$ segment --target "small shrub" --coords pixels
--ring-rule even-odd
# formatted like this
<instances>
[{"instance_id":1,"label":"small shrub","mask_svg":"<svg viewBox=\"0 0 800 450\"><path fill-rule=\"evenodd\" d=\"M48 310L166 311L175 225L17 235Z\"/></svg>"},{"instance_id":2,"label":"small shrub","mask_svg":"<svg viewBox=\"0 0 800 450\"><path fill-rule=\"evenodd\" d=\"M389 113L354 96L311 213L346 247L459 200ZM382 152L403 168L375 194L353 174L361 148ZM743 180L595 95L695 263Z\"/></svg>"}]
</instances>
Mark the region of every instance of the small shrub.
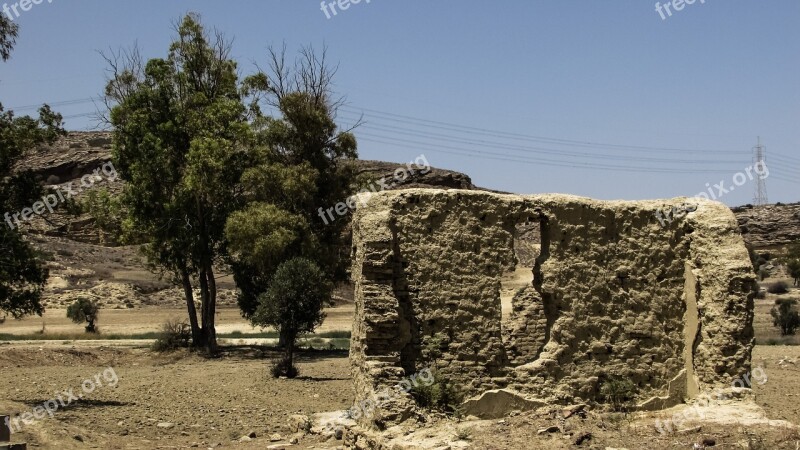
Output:
<instances>
[{"instance_id":1,"label":"small shrub","mask_svg":"<svg viewBox=\"0 0 800 450\"><path fill-rule=\"evenodd\" d=\"M418 405L426 409L435 410L449 414L460 415L460 408L463 401L463 395L457 390L452 382L444 378L438 374L434 374L434 382L430 384L419 383L412 387L411 394Z\"/></svg>"},{"instance_id":2,"label":"small shrub","mask_svg":"<svg viewBox=\"0 0 800 450\"><path fill-rule=\"evenodd\" d=\"M300 373L296 366L293 365L287 358L282 356L274 360L273 361L270 367L270 373L273 378L285 377L290 378L296 378Z\"/></svg>"},{"instance_id":3,"label":"small shrub","mask_svg":"<svg viewBox=\"0 0 800 450\"><path fill-rule=\"evenodd\" d=\"M95 323L98 319L99 311L98 304L85 298L80 298L67 308L67 317L77 324L83 323L87 323L85 329L87 333L96 333L97 331Z\"/></svg>"},{"instance_id":4,"label":"small shrub","mask_svg":"<svg viewBox=\"0 0 800 450\"><path fill-rule=\"evenodd\" d=\"M790 275L794 280L794 286L800 286L800 259L791 259L787 264L787 270L789 271Z\"/></svg>"},{"instance_id":5,"label":"small shrub","mask_svg":"<svg viewBox=\"0 0 800 450\"><path fill-rule=\"evenodd\" d=\"M770 272L766 269L764 268L760 268L758 271L759 281L763 281L764 280L770 276Z\"/></svg>"},{"instance_id":6,"label":"small shrub","mask_svg":"<svg viewBox=\"0 0 800 450\"><path fill-rule=\"evenodd\" d=\"M800 328L800 313L796 310L797 301L792 299L785 299L778 305L772 308L771 313L773 320L773 325L781 329L781 335L784 336L795 335L798 328Z\"/></svg>"},{"instance_id":7,"label":"small shrub","mask_svg":"<svg viewBox=\"0 0 800 450\"><path fill-rule=\"evenodd\" d=\"M769 285L767 289L770 294L779 294L777 295L785 294L789 292L789 287L787 283L783 282L776 282Z\"/></svg>"},{"instance_id":8,"label":"small shrub","mask_svg":"<svg viewBox=\"0 0 800 450\"><path fill-rule=\"evenodd\" d=\"M191 328L185 321L175 319L171 319L164 324L158 338L157 338L152 347L153 351L164 352L174 351L181 348L189 348L192 339Z\"/></svg>"},{"instance_id":9,"label":"small shrub","mask_svg":"<svg viewBox=\"0 0 800 450\"><path fill-rule=\"evenodd\" d=\"M611 406L614 411L619 412L625 412L629 410L632 402L635 398L638 388L630 379L614 378L604 381L600 388L600 398L602 402Z\"/></svg>"}]
</instances>

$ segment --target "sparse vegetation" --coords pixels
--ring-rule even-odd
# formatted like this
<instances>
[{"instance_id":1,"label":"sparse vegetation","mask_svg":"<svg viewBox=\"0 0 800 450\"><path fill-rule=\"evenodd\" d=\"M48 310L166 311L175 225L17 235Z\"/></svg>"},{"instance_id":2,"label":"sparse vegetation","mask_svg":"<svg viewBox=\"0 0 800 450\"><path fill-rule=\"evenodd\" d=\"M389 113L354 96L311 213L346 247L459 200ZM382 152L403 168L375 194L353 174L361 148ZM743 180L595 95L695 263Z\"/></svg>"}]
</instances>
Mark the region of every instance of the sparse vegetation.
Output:
<instances>
[{"instance_id":1,"label":"sparse vegetation","mask_svg":"<svg viewBox=\"0 0 800 450\"><path fill-rule=\"evenodd\" d=\"M44 195L44 189L30 170L18 171L14 169L27 152L41 145L51 144L64 134L62 115L53 112L47 104L38 110L38 119L27 116L16 117L13 111L5 111L0 102L0 208L4 213L8 226L4 223L0 228L0 313L6 313L15 318L33 314L41 315L43 311L41 296L48 274L36 250L23 237L18 228L19 222L13 224L11 215L26 208ZM10 56L18 35L18 26L5 15L0 14L0 61L6 61Z\"/></svg>"},{"instance_id":2,"label":"sparse vegetation","mask_svg":"<svg viewBox=\"0 0 800 450\"><path fill-rule=\"evenodd\" d=\"M791 259L787 264L787 269L790 275L794 281L794 286L800 286L800 259Z\"/></svg>"},{"instance_id":3,"label":"sparse vegetation","mask_svg":"<svg viewBox=\"0 0 800 450\"><path fill-rule=\"evenodd\" d=\"M601 385L599 393L601 401L609 405L616 412L627 412L629 411L638 391L637 387L630 379L618 377L606 379Z\"/></svg>"},{"instance_id":4,"label":"sparse vegetation","mask_svg":"<svg viewBox=\"0 0 800 450\"><path fill-rule=\"evenodd\" d=\"M789 287L787 283L781 281L770 284L766 290L771 294L775 294L780 295L785 294L789 292Z\"/></svg>"},{"instance_id":5,"label":"sparse vegetation","mask_svg":"<svg viewBox=\"0 0 800 450\"><path fill-rule=\"evenodd\" d=\"M249 164L248 149L253 140L249 122L252 117L245 103L245 88L239 79L236 62L230 58L230 45L220 33L212 35L206 31L197 15L187 14L176 28L177 35L165 59L152 59L144 63L137 51L107 56L110 78L105 90L105 101L108 108L107 123L113 127L113 163L126 184L117 210L125 213L124 226L140 235L147 243L144 249L151 267L183 287L193 342L213 354L217 348L215 321L217 294L215 265L225 256L224 226L229 214L240 206L243 194L238 185L242 173ZM201 302L199 325L193 294L194 286L199 286Z\"/></svg>"},{"instance_id":6,"label":"sparse vegetation","mask_svg":"<svg viewBox=\"0 0 800 450\"><path fill-rule=\"evenodd\" d=\"M84 298L80 298L69 306L66 313L67 317L75 323L78 324L87 323L85 329L87 333L97 333L96 323L99 315L99 308L96 302Z\"/></svg>"},{"instance_id":7,"label":"sparse vegetation","mask_svg":"<svg viewBox=\"0 0 800 450\"><path fill-rule=\"evenodd\" d=\"M191 329L188 323L184 321L176 319L171 319L163 324L162 329L152 347L153 351L162 352L174 351L182 348L186 348L190 346L192 337L191 333Z\"/></svg>"},{"instance_id":8,"label":"sparse vegetation","mask_svg":"<svg viewBox=\"0 0 800 450\"><path fill-rule=\"evenodd\" d=\"M293 362L296 340L302 334L313 332L316 327L320 325L325 317L323 307L330 302L332 288L325 275L316 264L309 260L301 258L295 258L281 265L272 279L268 291L259 298L259 308L251 318L252 324L263 327L272 326L279 330L280 335L284 338L285 352L282 360L273 365L272 372L273 376L284 376L292 378L298 374Z\"/></svg>"},{"instance_id":9,"label":"sparse vegetation","mask_svg":"<svg viewBox=\"0 0 800 450\"><path fill-rule=\"evenodd\" d=\"M784 299L776 303L776 306L772 308L771 312L774 326L780 328L782 337L783 336L795 335L798 328L800 328L800 314L797 309L797 301L793 299Z\"/></svg>"},{"instance_id":10,"label":"sparse vegetation","mask_svg":"<svg viewBox=\"0 0 800 450\"><path fill-rule=\"evenodd\" d=\"M432 384L419 383L413 386L410 392L418 405L427 409L439 411L447 414L460 415L460 408L463 401L463 396L455 386L455 384L447 379L444 375L438 372L433 372L433 376L434 380Z\"/></svg>"}]
</instances>

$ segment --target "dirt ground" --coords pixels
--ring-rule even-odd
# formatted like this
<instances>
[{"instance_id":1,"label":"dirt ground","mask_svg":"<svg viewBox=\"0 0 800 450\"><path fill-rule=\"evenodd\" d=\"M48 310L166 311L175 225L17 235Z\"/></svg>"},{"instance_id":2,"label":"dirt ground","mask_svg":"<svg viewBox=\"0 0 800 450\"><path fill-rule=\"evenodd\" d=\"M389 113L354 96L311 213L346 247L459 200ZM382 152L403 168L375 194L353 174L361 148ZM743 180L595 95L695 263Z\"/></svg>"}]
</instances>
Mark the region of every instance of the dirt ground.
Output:
<instances>
[{"instance_id":1,"label":"dirt ground","mask_svg":"<svg viewBox=\"0 0 800 450\"><path fill-rule=\"evenodd\" d=\"M293 437L286 424L291 415L348 409L353 398L346 352L303 352L298 360L302 378L294 380L273 379L266 374L272 351L248 347L228 347L219 358L210 360L191 354L156 355L145 349L96 348L90 349L66 345L61 348L39 348L28 345L1 345L0 350L0 393L0 410L14 414L34 411L35 407L60 396L66 401L65 390L84 397L29 425L20 422L22 431L14 435L16 441L26 441L34 448L53 449L92 448L115 449L216 448L267 448L274 434L280 434L282 443ZM593 436L583 448L691 449L692 443L714 438L717 448L796 449L800 433L779 428L705 425L697 432L661 435L649 421L637 421L622 415L602 415L590 413L586 420L571 421L574 434L566 437L560 433L538 435L536 430L559 424L555 419L526 414L472 427L469 423L454 424L453 433L463 427L473 449L536 449L577 448L571 439L587 431ZM754 385L756 402L765 408L770 418L800 423L800 347L758 346L753 361L764 366L769 381ZM322 442L315 436L301 436L298 444L287 448L336 448L340 441ZM85 391L85 379L96 385L92 392ZM255 432L255 439L240 443L240 438ZM796 363L778 363L788 357ZM739 446L749 440L751 447Z\"/></svg>"},{"instance_id":2,"label":"dirt ground","mask_svg":"<svg viewBox=\"0 0 800 450\"><path fill-rule=\"evenodd\" d=\"M85 448L130 449L230 447L235 440L254 432L257 439L249 446L236 442L236 447L261 448L277 432L289 437L285 426L290 415L345 409L352 398L346 352L306 352L299 357L300 379L276 380L267 375L270 351L247 348L227 348L220 358L211 360L185 353L162 356L140 349L82 349L70 346L60 349L41 349L7 345L0 348L0 365L3 369L0 385L0 410L14 414L26 412L60 395L66 403L70 397L62 392L72 389L72 394L85 397L28 426L22 423L21 432L13 435L15 441L27 442L34 448L56 449ZM86 379L98 385L90 394L84 390ZM96 374L102 374L97 384Z\"/></svg>"},{"instance_id":3,"label":"dirt ground","mask_svg":"<svg viewBox=\"0 0 800 450\"><path fill-rule=\"evenodd\" d=\"M243 448L338 449L342 441L323 441L320 436L292 436L287 424L290 416L348 409L352 404L353 395L347 351L302 351L299 356L300 379L291 380L272 379L267 373L275 350L254 346L225 346L219 358L211 359L185 352L162 355L151 352L144 343L116 342L113 347L101 342L59 340L39 342L0 342L0 413L25 414L50 401L69 398L65 390L83 397L55 410L51 418L41 410L41 418L20 426L13 440L29 443L29 448L54 449L130 449ZM654 426L654 419L589 411L586 418L571 418L566 433L537 433L541 429L560 424L553 417L527 413L496 421L452 422L443 427L451 440L460 437L462 446L442 446L446 448L499 449L690 449L707 439L720 449L777 449L800 450L800 434L797 430L763 425L732 425L706 424L682 433L660 434ZM776 296L756 301L756 348L753 355L753 367L762 367L769 379L764 385L753 384L756 403L765 409L768 418L800 424L800 346L778 345L787 342L773 329L769 313ZM167 318L186 316L182 307L145 307L129 309L104 309L99 320L102 333L130 334L156 331ZM23 335L36 333L44 327L46 333L80 333L83 327L68 322L63 309L51 309L42 317L0 324L0 333ZM234 307L222 307L218 315L219 332L257 333ZM333 307L320 331L349 331L352 325L353 304ZM530 273L515 273L504 280L503 301L506 310L520 278L530 278ZM87 393L85 379L97 386ZM297 445L284 445L293 437L299 439ZM585 439L579 447L575 443L582 435Z\"/></svg>"}]
</instances>

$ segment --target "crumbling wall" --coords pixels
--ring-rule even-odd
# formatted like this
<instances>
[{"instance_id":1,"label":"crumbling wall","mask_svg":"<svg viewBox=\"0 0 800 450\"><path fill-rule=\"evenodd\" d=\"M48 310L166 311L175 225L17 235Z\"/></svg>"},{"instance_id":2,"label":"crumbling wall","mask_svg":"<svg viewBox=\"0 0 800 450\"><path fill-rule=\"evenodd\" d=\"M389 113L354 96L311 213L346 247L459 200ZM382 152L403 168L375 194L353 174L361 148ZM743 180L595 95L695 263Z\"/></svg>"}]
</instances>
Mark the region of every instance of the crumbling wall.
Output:
<instances>
[{"instance_id":1,"label":"crumbling wall","mask_svg":"<svg viewBox=\"0 0 800 450\"><path fill-rule=\"evenodd\" d=\"M356 212L353 228L353 278L355 282L356 316L350 352L358 401L366 401L421 369L431 368L439 380L446 379L469 398L502 388L528 405L602 401L601 386L616 380L633 381L641 408L661 408L725 383L748 370L752 345L752 292L755 280L743 242L731 211L720 204L701 200L685 218L661 224L655 210L679 205L684 201L606 202L564 195L519 196L470 191L416 190L378 194ZM534 281L515 294L510 317L503 318L500 299L501 277L518 266L514 237L520 227L541 226L541 250L530 268ZM369 418L378 424L403 420L413 412L413 399L403 392L384 397Z\"/></svg>"}]
</instances>

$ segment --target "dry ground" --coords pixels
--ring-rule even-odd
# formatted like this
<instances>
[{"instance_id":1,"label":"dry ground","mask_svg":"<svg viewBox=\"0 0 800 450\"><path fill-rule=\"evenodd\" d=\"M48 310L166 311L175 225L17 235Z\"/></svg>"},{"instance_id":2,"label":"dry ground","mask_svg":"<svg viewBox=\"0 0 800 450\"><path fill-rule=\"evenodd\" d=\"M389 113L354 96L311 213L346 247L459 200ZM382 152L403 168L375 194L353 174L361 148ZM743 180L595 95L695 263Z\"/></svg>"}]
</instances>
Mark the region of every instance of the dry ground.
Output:
<instances>
[{"instance_id":1,"label":"dry ground","mask_svg":"<svg viewBox=\"0 0 800 450\"><path fill-rule=\"evenodd\" d=\"M120 382L114 387L104 386L50 416L23 427L14 440L30 442L30 448L54 449L91 448L115 449L204 448L265 448L274 444L269 437L277 432L285 443L290 437L286 420L292 415L340 410L351 406L353 395L346 352L302 352L299 358L300 380L275 380L266 373L274 352L263 347L228 346L217 360L182 352L166 355L152 354L142 342L109 347L100 342L75 341L15 342L0 343L0 412L25 413L69 388L79 394L82 382L112 367ZM760 426L703 425L699 431L661 436L655 429L652 420L636 421L629 416L590 413L586 419L571 419L572 436L559 433L538 435L536 430L558 424L553 418L525 414L499 421L452 424L451 438L460 433L474 449L551 449L574 448L577 435L587 432L593 435L579 448L688 449L705 439L713 439L720 449L800 449L800 435L796 431ZM769 378L767 384L754 386L755 398L770 418L800 423L800 346L758 345L753 356L754 366L763 367ZM103 332L124 334L156 331L167 318L186 315L180 307L145 307L122 310L104 309L99 323ZM40 331L44 322L47 333L80 333L82 327L68 322L62 309L52 309L42 318L8 321L0 326L0 333L23 335ZM759 344L783 342L770 323L769 311L776 297L771 295L756 304L756 337ZM220 332L258 332L239 316L237 308L220 308L218 318ZM321 331L350 330L353 312L352 304L332 308ZM318 437L306 436L291 448L337 448L339 441L321 442ZM503 292L505 301L517 289L515 276L510 276ZM254 431L256 439L239 443L240 438ZM517 277L530 277L530 273L519 273Z\"/></svg>"},{"instance_id":2,"label":"dry ground","mask_svg":"<svg viewBox=\"0 0 800 450\"><path fill-rule=\"evenodd\" d=\"M301 379L277 380L266 375L271 351L257 348L228 348L220 358L209 360L182 352L170 355L157 355L143 349L98 348L84 349L67 345L60 348L2 345L0 349L0 367L4 367L0 385L0 410L16 413L26 412L68 389L81 394L83 381L112 367L119 380L115 387L104 385L82 399L27 427L14 437L43 449L100 448L265 448L272 443L269 437L278 432L285 441L291 436L286 426L289 416L345 409L351 405L352 393L347 355L343 352L305 352L300 357ZM560 433L538 436L536 430L559 423L555 419L528 414L476 426L465 423L453 425L453 434L464 427L474 449L546 449L575 448L573 441L578 433L588 431L593 437L581 448L691 449L691 444L711 437L721 449L743 448L738 443L749 440L763 449L796 449L800 434L778 428L706 425L698 432L660 435L650 421L635 421L622 415L596 415L591 412L587 420L573 419L570 423L575 435L566 437ZM800 361L800 347L758 346L753 361L764 366L769 378L767 384L754 386L757 403L765 408L770 418L800 422L800 365L777 362L787 357ZM339 442L322 443L314 436L306 436L294 448L335 448ZM254 431L257 438L242 444L237 439ZM159 428L164 423L173 424L168 428Z\"/></svg>"}]
</instances>

